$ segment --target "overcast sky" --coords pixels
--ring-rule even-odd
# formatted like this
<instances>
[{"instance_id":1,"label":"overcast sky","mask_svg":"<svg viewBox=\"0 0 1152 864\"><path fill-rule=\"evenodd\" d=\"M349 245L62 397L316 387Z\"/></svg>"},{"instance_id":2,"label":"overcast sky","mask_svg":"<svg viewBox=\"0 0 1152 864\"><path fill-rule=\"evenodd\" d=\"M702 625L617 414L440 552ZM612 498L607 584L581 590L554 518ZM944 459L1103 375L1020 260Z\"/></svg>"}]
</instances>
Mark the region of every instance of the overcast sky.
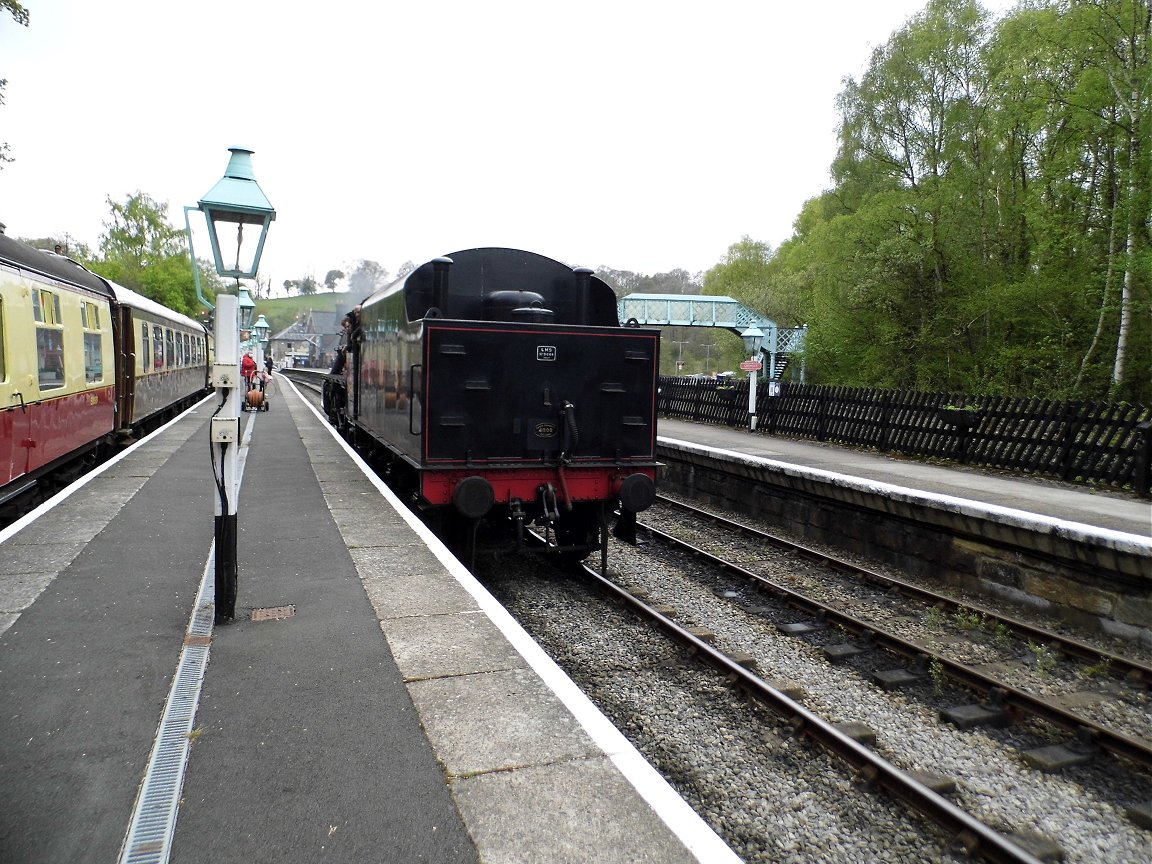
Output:
<instances>
[{"instance_id":1,"label":"overcast sky","mask_svg":"<svg viewBox=\"0 0 1152 864\"><path fill-rule=\"evenodd\" d=\"M223 175L230 145L250 148L257 181L278 212L266 244L261 273L277 289L284 280L349 268L360 258L373 259L389 270L474 245L526 248L570 264L654 274L680 268L695 273L713 267L743 234L778 247L805 202L825 189L836 146L836 99L846 75L859 79L873 50L924 5L918 0L720 0L686 3L675 0L527 0L396 0L292 4L267 0L205 0L180 4L155 0L23 0L32 17L28 29L0 17L0 77L9 79L0 111L0 137L15 160L0 169L0 220L14 237L70 236L95 248L110 213L106 198L121 202L138 190L170 206L172 225Z\"/></svg>"}]
</instances>

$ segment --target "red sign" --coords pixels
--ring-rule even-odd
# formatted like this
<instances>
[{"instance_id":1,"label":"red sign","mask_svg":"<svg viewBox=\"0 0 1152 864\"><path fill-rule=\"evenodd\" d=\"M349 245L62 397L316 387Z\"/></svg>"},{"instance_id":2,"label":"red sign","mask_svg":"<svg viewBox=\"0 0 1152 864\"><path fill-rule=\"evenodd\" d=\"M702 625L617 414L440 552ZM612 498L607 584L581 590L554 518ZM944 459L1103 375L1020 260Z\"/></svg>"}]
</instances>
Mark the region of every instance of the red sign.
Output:
<instances>
[{"instance_id":1,"label":"red sign","mask_svg":"<svg viewBox=\"0 0 1152 864\"><path fill-rule=\"evenodd\" d=\"M740 369L748 372L762 370L762 362L751 360L740 362Z\"/></svg>"}]
</instances>

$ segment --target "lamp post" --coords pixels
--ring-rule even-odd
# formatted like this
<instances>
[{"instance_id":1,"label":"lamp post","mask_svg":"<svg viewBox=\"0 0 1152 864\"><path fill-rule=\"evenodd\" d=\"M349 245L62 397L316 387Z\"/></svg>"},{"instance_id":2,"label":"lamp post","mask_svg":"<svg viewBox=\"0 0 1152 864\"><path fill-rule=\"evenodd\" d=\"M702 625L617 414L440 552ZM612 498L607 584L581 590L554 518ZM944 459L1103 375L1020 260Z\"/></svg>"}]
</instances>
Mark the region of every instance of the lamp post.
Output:
<instances>
[{"instance_id":1,"label":"lamp post","mask_svg":"<svg viewBox=\"0 0 1152 864\"><path fill-rule=\"evenodd\" d=\"M252 151L234 146L224 176L201 198L196 207L184 207L190 252L198 299L209 308L215 308L214 336L216 361L212 370L211 384L221 393L221 401L211 421L211 449L215 488L215 620L218 624L234 618L237 589L237 527L239 423L241 400L239 325L250 327L254 304L238 280L255 278L269 226L277 214L255 180L251 162ZM203 296L193 244L193 236L188 214L192 210L203 212L207 221L217 274L237 279L237 295L218 294L215 307ZM244 226L260 226L256 241L245 243ZM222 250L227 251L229 264L225 265ZM246 320L239 317L246 310Z\"/></svg>"},{"instance_id":2,"label":"lamp post","mask_svg":"<svg viewBox=\"0 0 1152 864\"><path fill-rule=\"evenodd\" d=\"M250 331L253 325L253 320L255 308L255 303L252 299L249 290L245 285L238 289L238 299L239 329L242 331Z\"/></svg>"},{"instance_id":3,"label":"lamp post","mask_svg":"<svg viewBox=\"0 0 1152 864\"><path fill-rule=\"evenodd\" d=\"M268 344L268 337L271 327L265 318L264 314L260 314L257 319L252 328L257 347L257 360L258 366L262 367L266 358L269 354L264 347Z\"/></svg>"},{"instance_id":4,"label":"lamp post","mask_svg":"<svg viewBox=\"0 0 1152 864\"><path fill-rule=\"evenodd\" d=\"M756 410L757 384L757 373L761 365L759 359L760 350L765 334L754 324L742 332L741 336L750 359L743 367L749 370L749 413L750 431L755 431L757 423Z\"/></svg>"}]
</instances>

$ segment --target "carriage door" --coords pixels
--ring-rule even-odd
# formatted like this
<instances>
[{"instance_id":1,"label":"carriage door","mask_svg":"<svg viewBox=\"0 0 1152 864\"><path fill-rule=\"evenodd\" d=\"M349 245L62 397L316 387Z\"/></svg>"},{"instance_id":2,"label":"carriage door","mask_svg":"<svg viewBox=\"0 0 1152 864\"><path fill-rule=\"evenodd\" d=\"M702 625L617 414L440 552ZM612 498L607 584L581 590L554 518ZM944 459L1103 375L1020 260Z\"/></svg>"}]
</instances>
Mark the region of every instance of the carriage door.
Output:
<instances>
[{"instance_id":1,"label":"carriage door","mask_svg":"<svg viewBox=\"0 0 1152 864\"><path fill-rule=\"evenodd\" d=\"M116 413L116 429L125 429L131 426L134 415L135 384L137 369L137 342L141 335L136 331L130 306L116 306L114 318L114 342L118 349L115 359Z\"/></svg>"}]
</instances>

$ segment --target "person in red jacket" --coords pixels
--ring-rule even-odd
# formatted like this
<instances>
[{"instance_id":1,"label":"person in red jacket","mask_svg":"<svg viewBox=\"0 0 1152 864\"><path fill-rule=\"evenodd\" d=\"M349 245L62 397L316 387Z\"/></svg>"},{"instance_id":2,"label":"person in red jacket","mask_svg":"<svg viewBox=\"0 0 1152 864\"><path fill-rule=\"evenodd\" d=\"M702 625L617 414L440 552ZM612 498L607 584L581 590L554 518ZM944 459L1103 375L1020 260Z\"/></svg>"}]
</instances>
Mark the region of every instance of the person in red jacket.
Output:
<instances>
[{"instance_id":1,"label":"person in red jacket","mask_svg":"<svg viewBox=\"0 0 1152 864\"><path fill-rule=\"evenodd\" d=\"M249 350L245 354L241 362L241 373L246 383L246 390L251 390L255 385L255 377L257 370L257 365Z\"/></svg>"}]
</instances>

